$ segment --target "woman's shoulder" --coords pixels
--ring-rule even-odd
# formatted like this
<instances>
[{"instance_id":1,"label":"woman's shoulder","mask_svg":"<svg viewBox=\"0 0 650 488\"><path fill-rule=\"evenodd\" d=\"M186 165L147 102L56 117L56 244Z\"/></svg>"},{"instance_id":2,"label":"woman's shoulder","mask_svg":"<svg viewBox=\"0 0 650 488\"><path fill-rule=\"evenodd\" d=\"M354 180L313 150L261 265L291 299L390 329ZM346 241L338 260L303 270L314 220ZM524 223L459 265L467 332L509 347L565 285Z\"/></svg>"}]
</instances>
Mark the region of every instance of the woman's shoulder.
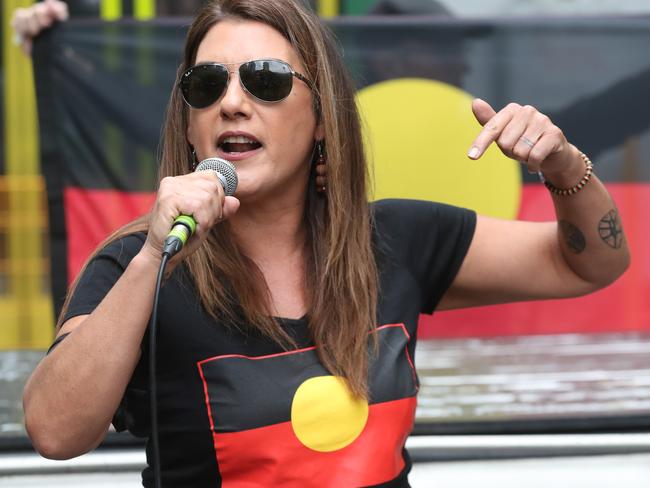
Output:
<instances>
[{"instance_id":1,"label":"woman's shoulder","mask_svg":"<svg viewBox=\"0 0 650 488\"><path fill-rule=\"evenodd\" d=\"M394 250L403 248L406 252L410 252L411 245L437 247L443 242L450 242L460 239L465 242L471 240L476 224L476 213L472 210L444 203L420 200L394 199L375 201L371 206L373 215L373 234L376 243L384 243Z\"/></svg>"},{"instance_id":2,"label":"woman's shoulder","mask_svg":"<svg viewBox=\"0 0 650 488\"><path fill-rule=\"evenodd\" d=\"M122 264L128 263L142 248L145 242L147 234L144 232L135 232L123 235L114 239L110 240L103 245L96 254L96 257L101 258L110 258L115 260Z\"/></svg>"},{"instance_id":3,"label":"woman's shoulder","mask_svg":"<svg viewBox=\"0 0 650 488\"><path fill-rule=\"evenodd\" d=\"M467 209L444 203L433 201L406 199L385 199L376 201L371 204L372 213L374 220L380 224L389 224L396 223L407 224L410 222L416 223L424 219L429 219L432 217L443 218L466 215L473 212Z\"/></svg>"}]
</instances>

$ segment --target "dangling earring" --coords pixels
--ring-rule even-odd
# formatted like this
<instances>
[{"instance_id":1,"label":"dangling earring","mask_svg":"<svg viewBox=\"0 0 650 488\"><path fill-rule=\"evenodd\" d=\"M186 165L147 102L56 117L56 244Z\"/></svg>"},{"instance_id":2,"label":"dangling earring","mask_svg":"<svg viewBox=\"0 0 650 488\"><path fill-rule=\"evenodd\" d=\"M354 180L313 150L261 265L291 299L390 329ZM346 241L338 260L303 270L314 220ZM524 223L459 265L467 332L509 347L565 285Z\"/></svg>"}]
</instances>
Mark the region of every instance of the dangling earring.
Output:
<instances>
[{"instance_id":1,"label":"dangling earring","mask_svg":"<svg viewBox=\"0 0 650 488\"><path fill-rule=\"evenodd\" d=\"M198 164L198 160L196 156L196 150L191 146L190 145L191 151L191 168L192 172L195 171L196 168Z\"/></svg>"},{"instance_id":2,"label":"dangling earring","mask_svg":"<svg viewBox=\"0 0 650 488\"><path fill-rule=\"evenodd\" d=\"M319 140L316 144L317 157L316 164L316 178L317 180L316 189L318 193L325 194L326 190L327 173L326 160L324 153L323 141ZM323 184L321 185L318 184L318 177L324 180Z\"/></svg>"}]
</instances>

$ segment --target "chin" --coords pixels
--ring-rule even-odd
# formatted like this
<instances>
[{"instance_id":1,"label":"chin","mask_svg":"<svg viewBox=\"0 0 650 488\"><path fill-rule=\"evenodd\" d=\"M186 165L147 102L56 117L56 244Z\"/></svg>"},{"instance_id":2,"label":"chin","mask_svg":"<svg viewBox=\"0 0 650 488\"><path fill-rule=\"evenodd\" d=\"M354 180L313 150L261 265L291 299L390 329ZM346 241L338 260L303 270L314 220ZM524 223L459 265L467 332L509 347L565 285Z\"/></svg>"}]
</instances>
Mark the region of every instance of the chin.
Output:
<instances>
[{"instance_id":1,"label":"chin","mask_svg":"<svg viewBox=\"0 0 650 488\"><path fill-rule=\"evenodd\" d=\"M258 185L248 182L240 180L239 184L234 196L238 198L242 203L246 201L254 201L264 196L264 190Z\"/></svg>"}]
</instances>

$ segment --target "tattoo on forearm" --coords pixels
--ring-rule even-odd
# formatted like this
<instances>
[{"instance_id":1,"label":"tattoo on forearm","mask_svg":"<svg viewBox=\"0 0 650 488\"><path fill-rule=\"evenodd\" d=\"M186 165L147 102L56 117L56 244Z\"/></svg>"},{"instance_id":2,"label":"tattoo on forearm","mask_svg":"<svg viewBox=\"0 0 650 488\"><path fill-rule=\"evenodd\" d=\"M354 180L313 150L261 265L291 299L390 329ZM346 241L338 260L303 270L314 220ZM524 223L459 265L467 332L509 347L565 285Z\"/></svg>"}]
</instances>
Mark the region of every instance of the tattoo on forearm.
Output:
<instances>
[{"instance_id":1,"label":"tattoo on forearm","mask_svg":"<svg viewBox=\"0 0 650 488\"><path fill-rule=\"evenodd\" d=\"M622 245L624 236L620 219L616 209L611 209L606 215L602 217L598 225L599 235L606 244L615 249L619 249Z\"/></svg>"},{"instance_id":2,"label":"tattoo on forearm","mask_svg":"<svg viewBox=\"0 0 650 488\"><path fill-rule=\"evenodd\" d=\"M562 233L565 239L565 242L569 249L576 254L582 253L586 246L586 240L584 234L576 226L569 222L564 220L560 220L559 225Z\"/></svg>"}]
</instances>

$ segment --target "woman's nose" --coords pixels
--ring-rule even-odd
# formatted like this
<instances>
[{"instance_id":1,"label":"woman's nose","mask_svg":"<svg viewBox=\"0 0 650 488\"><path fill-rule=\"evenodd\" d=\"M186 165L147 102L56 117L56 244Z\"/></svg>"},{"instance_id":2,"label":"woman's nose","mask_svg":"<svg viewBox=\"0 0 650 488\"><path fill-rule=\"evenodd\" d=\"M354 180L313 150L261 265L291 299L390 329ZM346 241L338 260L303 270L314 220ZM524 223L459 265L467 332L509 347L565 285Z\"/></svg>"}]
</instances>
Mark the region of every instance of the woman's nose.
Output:
<instances>
[{"instance_id":1,"label":"woman's nose","mask_svg":"<svg viewBox=\"0 0 650 488\"><path fill-rule=\"evenodd\" d=\"M222 97L220 105L222 115L227 118L232 118L238 116L248 116L250 111L250 100L248 95L245 91L240 82L238 71L231 71L229 74L229 80L224 94Z\"/></svg>"}]
</instances>

